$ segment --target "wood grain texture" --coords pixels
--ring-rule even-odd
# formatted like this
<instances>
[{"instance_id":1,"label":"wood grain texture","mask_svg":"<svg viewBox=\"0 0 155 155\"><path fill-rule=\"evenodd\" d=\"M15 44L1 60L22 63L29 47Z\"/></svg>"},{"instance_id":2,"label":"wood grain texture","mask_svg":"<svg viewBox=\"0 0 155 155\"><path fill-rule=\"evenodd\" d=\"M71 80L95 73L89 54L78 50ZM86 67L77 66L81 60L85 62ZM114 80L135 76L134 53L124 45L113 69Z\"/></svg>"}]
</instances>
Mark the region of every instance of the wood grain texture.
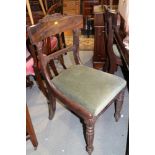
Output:
<instances>
[{"instance_id":1,"label":"wood grain texture","mask_svg":"<svg viewBox=\"0 0 155 155\"><path fill-rule=\"evenodd\" d=\"M80 0L63 0L63 13L69 15L79 15L80 13Z\"/></svg>"},{"instance_id":2,"label":"wood grain texture","mask_svg":"<svg viewBox=\"0 0 155 155\"><path fill-rule=\"evenodd\" d=\"M40 20L38 24L35 25L35 27L34 29L32 25L30 32L29 30L29 36L31 36L31 40L33 43L37 43L39 41L44 39L48 36L56 35L57 34L74 28L74 26L78 28L82 28L83 26L83 20L80 20L84 18L80 15L72 16L64 16L58 13L56 14L44 16L46 17L41 20ZM30 27L29 28L30 30ZM42 33L43 32L45 33Z\"/></svg>"}]
</instances>

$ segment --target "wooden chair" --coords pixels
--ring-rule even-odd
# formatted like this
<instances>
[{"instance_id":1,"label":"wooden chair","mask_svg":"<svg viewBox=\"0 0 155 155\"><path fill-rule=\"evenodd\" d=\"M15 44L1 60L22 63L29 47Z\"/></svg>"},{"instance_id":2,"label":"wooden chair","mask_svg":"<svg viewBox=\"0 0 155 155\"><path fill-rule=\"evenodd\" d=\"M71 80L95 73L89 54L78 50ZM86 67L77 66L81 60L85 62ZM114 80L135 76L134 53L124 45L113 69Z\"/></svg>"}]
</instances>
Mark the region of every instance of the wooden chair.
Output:
<instances>
[{"instance_id":1,"label":"wooden chair","mask_svg":"<svg viewBox=\"0 0 155 155\"><path fill-rule=\"evenodd\" d=\"M126 86L126 81L121 78L111 74L107 73L82 65L80 60L79 53L79 29L83 27L83 17L80 15L73 16L69 16L53 15L43 19L36 25L28 28L28 33L32 43L36 46L39 54L39 58L41 66L42 71L44 76L47 87L49 100L51 109L51 114L53 117L55 112L56 106L56 99L58 99L69 109L79 117L80 117L84 124L86 128L85 135L86 133L86 149L89 155L91 155L93 150L94 129L95 123L98 117L115 101L115 120L118 121L120 117L120 113L122 106L123 102L124 90ZM49 55L44 54L44 47L46 43L44 40L48 37L67 30L73 29L73 46L67 47ZM54 60L68 52L71 52L72 51L74 56L75 64L69 68L65 69L57 76L56 76L51 80L48 72L49 62L51 59Z\"/></svg>"},{"instance_id":2,"label":"wooden chair","mask_svg":"<svg viewBox=\"0 0 155 155\"><path fill-rule=\"evenodd\" d=\"M113 25L117 24L116 23L116 19L115 15L114 15L111 13L107 12L106 15L106 20L107 26L106 24L107 30L107 45L106 49L107 53L107 59L106 63L103 67L103 71L105 71L109 73L114 74L116 70L117 72L117 67L122 65L121 55L120 54L118 48L116 43L115 45L114 38L114 34Z\"/></svg>"}]
</instances>

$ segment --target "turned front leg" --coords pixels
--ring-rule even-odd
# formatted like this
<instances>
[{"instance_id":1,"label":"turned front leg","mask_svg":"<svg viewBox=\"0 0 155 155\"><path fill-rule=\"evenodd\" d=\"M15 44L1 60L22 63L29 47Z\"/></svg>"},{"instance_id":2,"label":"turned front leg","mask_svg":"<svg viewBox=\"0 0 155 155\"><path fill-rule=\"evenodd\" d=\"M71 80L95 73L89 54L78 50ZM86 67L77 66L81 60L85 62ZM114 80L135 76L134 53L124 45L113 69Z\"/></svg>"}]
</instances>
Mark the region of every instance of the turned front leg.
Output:
<instances>
[{"instance_id":1,"label":"turned front leg","mask_svg":"<svg viewBox=\"0 0 155 155\"><path fill-rule=\"evenodd\" d=\"M94 127L95 121L92 119L88 120L85 121L86 127L86 149L89 155L91 155L93 151L94 147L93 147L94 133Z\"/></svg>"},{"instance_id":2,"label":"turned front leg","mask_svg":"<svg viewBox=\"0 0 155 155\"><path fill-rule=\"evenodd\" d=\"M119 120L121 114L120 114L122 107L124 98L124 94L125 90L123 90L117 97L115 101L115 114L114 115L116 122Z\"/></svg>"}]
</instances>

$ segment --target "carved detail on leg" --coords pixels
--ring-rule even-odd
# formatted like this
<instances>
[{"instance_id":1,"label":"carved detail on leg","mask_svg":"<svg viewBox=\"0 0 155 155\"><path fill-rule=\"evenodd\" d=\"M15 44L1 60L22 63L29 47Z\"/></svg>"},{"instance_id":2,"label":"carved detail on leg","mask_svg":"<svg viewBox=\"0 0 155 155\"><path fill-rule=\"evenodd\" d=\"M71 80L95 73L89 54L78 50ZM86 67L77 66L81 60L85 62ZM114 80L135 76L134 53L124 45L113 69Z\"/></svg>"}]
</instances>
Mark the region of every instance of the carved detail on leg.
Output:
<instances>
[{"instance_id":1,"label":"carved detail on leg","mask_svg":"<svg viewBox=\"0 0 155 155\"><path fill-rule=\"evenodd\" d=\"M88 119L90 120L85 120L86 128L86 149L89 155L91 155L93 151L94 147L93 147L94 133L94 128L95 120L93 119Z\"/></svg>"},{"instance_id":2,"label":"carved detail on leg","mask_svg":"<svg viewBox=\"0 0 155 155\"><path fill-rule=\"evenodd\" d=\"M49 120L52 120L54 116L56 108L56 98L52 95L50 95L49 98L48 106L49 110Z\"/></svg>"},{"instance_id":3,"label":"carved detail on leg","mask_svg":"<svg viewBox=\"0 0 155 155\"><path fill-rule=\"evenodd\" d=\"M122 108L124 98L124 94L125 90L123 90L118 96L115 101L115 114L114 115L116 122L119 120L121 114L120 113L120 112Z\"/></svg>"}]
</instances>

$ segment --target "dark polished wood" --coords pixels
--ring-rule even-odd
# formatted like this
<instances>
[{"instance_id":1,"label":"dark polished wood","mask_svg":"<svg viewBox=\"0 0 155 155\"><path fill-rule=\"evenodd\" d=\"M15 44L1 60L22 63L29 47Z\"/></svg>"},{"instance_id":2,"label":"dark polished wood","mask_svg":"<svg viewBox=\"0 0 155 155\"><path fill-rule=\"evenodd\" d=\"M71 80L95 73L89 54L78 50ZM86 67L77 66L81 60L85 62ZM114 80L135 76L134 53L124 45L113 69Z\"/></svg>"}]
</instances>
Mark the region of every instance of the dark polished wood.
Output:
<instances>
[{"instance_id":1,"label":"dark polished wood","mask_svg":"<svg viewBox=\"0 0 155 155\"><path fill-rule=\"evenodd\" d=\"M121 90L97 116L94 116L90 111L71 99L71 98L67 97L58 90L52 82L48 73L47 68L49 61L57 59L65 54L70 51L72 51L74 56L75 64L81 64L80 58L79 55L79 36L80 32L79 29L83 27L83 18L81 15L71 16L63 16L59 14L55 14L55 15L48 16L40 21L39 23L34 26L28 28L28 33L31 40L31 43L37 47L37 50L41 66L41 67L45 81L49 98L48 97L50 104L50 117L52 118L54 115L56 107L56 98L60 100L65 106L83 120L84 123L86 128L85 134L86 138L86 149L89 155L92 155L93 149L94 129L95 123L98 117L115 101L116 101L116 107L115 118L117 122L120 116L120 111L122 106L123 100L123 95L124 89ZM73 46L70 46L55 52L49 55L45 55L43 51L47 48L44 48L46 41L45 43L46 38L47 38L58 33L69 30L73 30Z\"/></svg>"},{"instance_id":2,"label":"dark polished wood","mask_svg":"<svg viewBox=\"0 0 155 155\"><path fill-rule=\"evenodd\" d=\"M38 143L36 135L33 127L31 119L28 108L27 103L26 106L26 132L27 136L26 134L26 140L30 139L34 147L34 149L37 149Z\"/></svg>"},{"instance_id":3,"label":"dark polished wood","mask_svg":"<svg viewBox=\"0 0 155 155\"><path fill-rule=\"evenodd\" d=\"M114 28L114 34L115 32L114 38L118 46L118 48L120 52L120 53L122 56L122 58L124 61L126 67L129 71L129 50L126 49L123 43L123 38L121 38L121 34L120 36L119 31L117 27Z\"/></svg>"},{"instance_id":4,"label":"dark polished wood","mask_svg":"<svg viewBox=\"0 0 155 155\"><path fill-rule=\"evenodd\" d=\"M106 49L106 40L105 31L106 33L105 24L105 15L104 8L101 7L101 5L97 5L99 6L94 6L94 28L95 32L94 39L94 48L93 63L93 67L97 69L98 69L102 68L105 63L107 58Z\"/></svg>"},{"instance_id":5,"label":"dark polished wood","mask_svg":"<svg viewBox=\"0 0 155 155\"><path fill-rule=\"evenodd\" d=\"M94 28L95 32L94 41L94 50L93 63L93 67L97 69L102 69L103 66L106 67L105 65L108 65L106 64L108 57L108 51L107 46L106 48L108 42L107 41L107 35L106 37L107 29L107 8L112 7L112 9L117 9L118 5L118 0L113 0L111 5L110 3L111 2L106 0L102 0L98 3L101 5L95 5L93 9L94 13Z\"/></svg>"},{"instance_id":6,"label":"dark polished wood","mask_svg":"<svg viewBox=\"0 0 155 155\"><path fill-rule=\"evenodd\" d=\"M88 37L89 37L90 34L94 34L94 6L102 4L100 5L110 5L110 1L108 0L81 0L82 6L82 13L84 21L83 20L84 24L83 27L84 33L85 31ZM113 6L116 5L117 7L118 3L118 0L113 0ZM103 22L102 24L104 24Z\"/></svg>"},{"instance_id":7,"label":"dark polished wood","mask_svg":"<svg viewBox=\"0 0 155 155\"><path fill-rule=\"evenodd\" d=\"M95 119L87 119L89 120L85 120L86 128L86 142L87 144L86 149L89 155L91 155L94 149L93 143L94 137L94 131Z\"/></svg>"},{"instance_id":8,"label":"dark polished wood","mask_svg":"<svg viewBox=\"0 0 155 155\"><path fill-rule=\"evenodd\" d=\"M122 66L122 62L121 57L118 57L114 52L113 46L114 44L114 32L113 28L115 24L116 25L117 22L115 18L117 17L114 17L118 15L117 14L111 13L108 11L107 10L105 14L106 18L107 30L106 32L107 42L106 50L107 48L107 59L105 65L103 67L103 71L110 72L108 73L114 74L117 70L118 66Z\"/></svg>"},{"instance_id":9,"label":"dark polished wood","mask_svg":"<svg viewBox=\"0 0 155 155\"><path fill-rule=\"evenodd\" d=\"M118 13L118 17L121 17L117 19L120 21L118 21L119 25L117 25L113 26L114 32L114 41L115 41L118 48L119 52L121 56L122 64L122 70L125 78L127 82L128 90L129 88L129 50L125 48L125 46L123 42L123 38L124 39L126 35L128 35L125 31L125 24L124 26L125 22L124 20Z\"/></svg>"},{"instance_id":10,"label":"dark polished wood","mask_svg":"<svg viewBox=\"0 0 155 155\"><path fill-rule=\"evenodd\" d=\"M88 36L89 38L90 32L91 31L94 31L94 23L93 25L94 21L94 13L93 9L95 5L99 5L100 1L99 3L99 0L83 0L82 3L82 7L83 23L84 23L83 26L83 30L87 32L86 33ZM92 29L93 30L90 30L90 25Z\"/></svg>"},{"instance_id":11,"label":"dark polished wood","mask_svg":"<svg viewBox=\"0 0 155 155\"><path fill-rule=\"evenodd\" d=\"M120 116L120 111L122 108L124 96L124 91L120 93L117 97L115 101L115 114L114 114L116 122L119 120Z\"/></svg>"}]
</instances>

